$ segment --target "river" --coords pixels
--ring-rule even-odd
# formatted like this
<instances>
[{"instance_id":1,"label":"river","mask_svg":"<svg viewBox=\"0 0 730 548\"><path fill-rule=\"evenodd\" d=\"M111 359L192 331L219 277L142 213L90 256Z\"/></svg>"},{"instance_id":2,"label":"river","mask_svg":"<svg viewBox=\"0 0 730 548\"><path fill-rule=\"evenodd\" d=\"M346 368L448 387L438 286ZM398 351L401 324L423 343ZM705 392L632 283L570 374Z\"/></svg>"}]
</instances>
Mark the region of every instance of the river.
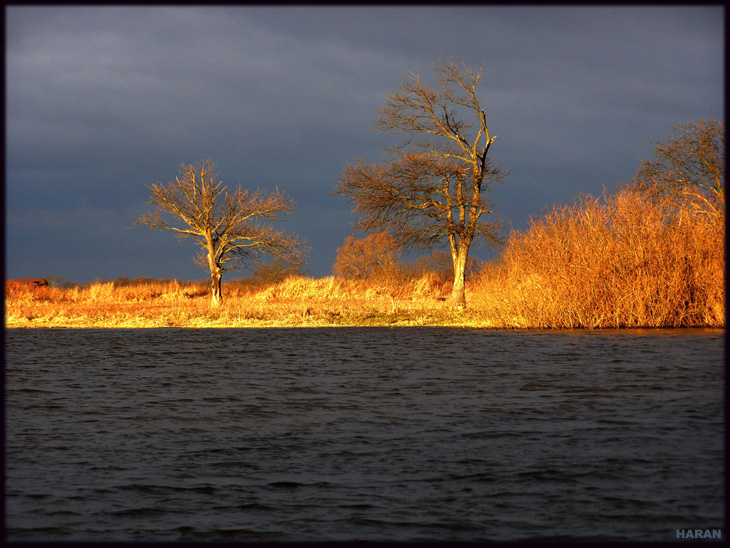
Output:
<instances>
[{"instance_id":1,"label":"river","mask_svg":"<svg viewBox=\"0 0 730 548\"><path fill-rule=\"evenodd\" d=\"M678 529L724 529L724 330L683 330L511 331L443 328L368 328L226 329L6 329L6 539L12 541L314 541L376 541L675 540Z\"/></svg>"}]
</instances>

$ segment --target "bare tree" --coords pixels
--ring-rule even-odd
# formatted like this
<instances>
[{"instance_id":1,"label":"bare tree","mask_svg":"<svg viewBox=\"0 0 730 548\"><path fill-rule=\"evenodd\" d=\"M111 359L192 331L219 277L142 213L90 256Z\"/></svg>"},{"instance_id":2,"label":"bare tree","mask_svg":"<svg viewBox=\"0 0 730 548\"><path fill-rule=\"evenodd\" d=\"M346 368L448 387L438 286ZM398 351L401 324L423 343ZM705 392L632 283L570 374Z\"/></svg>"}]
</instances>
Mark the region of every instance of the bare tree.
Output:
<instances>
[{"instance_id":1,"label":"bare tree","mask_svg":"<svg viewBox=\"0 0 730 548\"><path fill-rule=\"evenodd\" d=\"M346 237L344 244L337 251L337 257L333 267L333 274L349 279L370 279L378 277L383 278L397 269L400 264L400 252L394 238L386 232L380 232L371 234L361 239L357 239L352 236Z\"/></svg>"},{"instance_id":2,"label":"bare tree","mask_svg":"<svg viewBox=\"0 0 730 548\"><path fill-rule=\"evenodd\" d=\"M678 133L661 142L655 142L654 159L643 159L632 186L651 195L673 194L693 206L699 211L717 214L724 208L724 196L725 180L724 163L725 159L723 122L715 120L701 120L689 124L681 125L674 128Z\"/></svg>"},{"instance_id":3,"label":"bare tree","mask_svg":"<svg viewBox=\"0 0 730 548\"><path fill-rule=\"evenodd\" d=\"M285 261L281 259L275 259L268 263L259 264L251 273L251 275L248 279L250 283L258 285L271 284L277 284L289 277L304 276L303 261Z\"/></svg>"},{"instance_id":4,"label":"bare tree","mask_svg":"<svg viewBox=\"0 0 730 548\"><path fill-rule=\"evenodd\" d=\"M154 210L134 220L136 224L146 225L151 229L157 228L171 230L183 238L193 238L201 247L201 252L195 262L210 270L213 305L218 305L222 301L221 281L224 272L243 266L259 264L262 256L268 255L296 263L301 261L305 248L296 238L261 222L277 220L280 214L289 214L294 208L294 200L278 190L268 194L259 189L254 192L239 187L229 194L214 172L216 165L210 159L191 165L181 164L179 175L173 183L150 185L151 195L149 203L155 206Z\"/></svg>"},{"instance_id":5,"label":"bare tree","mask_svg":"<svg viewBox=\"0 0 730 548\"><path fill-rule=\"evenodd\" d=\"M503 181L506 173L490 163L487 154L496 136L490 136L484 112L476 95L476 88L482 76L482 67L476 70L444 59L433 68L440 77L441 89L433 89L423 84L418 76L411 73L399 92L390 95L374 124L376 129L405 135L404 142L386 150L391 158L382 164L369 165L360 160L346 166L335 189L335 193L350 198L354 203L354 211L360 214L358 228L364 231L388 230L404 249L428 248L449 243L454 273L452 300L457 307L465 306L465 282L467 258L472 243L477 239L489 244L501 243L500 226L496 216L487 222L486 215L495 213L485 193L491 190L491 183Z\"/></svg>"}]
</instances>

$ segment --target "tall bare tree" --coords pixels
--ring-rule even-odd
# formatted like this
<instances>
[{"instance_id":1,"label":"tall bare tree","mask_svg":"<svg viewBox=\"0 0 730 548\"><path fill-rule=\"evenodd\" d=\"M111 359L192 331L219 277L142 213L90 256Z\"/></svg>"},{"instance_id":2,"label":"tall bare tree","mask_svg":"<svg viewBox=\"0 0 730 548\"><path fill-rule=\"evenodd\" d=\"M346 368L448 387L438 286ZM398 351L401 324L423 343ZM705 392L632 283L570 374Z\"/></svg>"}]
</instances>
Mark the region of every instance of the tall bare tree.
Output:
<instances>
[{"instance_id":1,"label":"tall bare tree","mask_svg":"<svg viewBox=\"0 0 730 548\"><path fill-rule=\"evenodd\" d=\"M476 70L449 60L441 60L434 68L440 79L440 89L433 89L422 83L418 75L411 73L399 92L389 95L374 124L376 129L405 135L403 142L387 149L390 159L382 164L367 164L360 159L346 166L335 188L335 193L350 198L354 204L354 212L361 214L357 227L364 231L388 230L404 249L428 248L448 242L454 269L452 300L457 307L465 307L465 286L466 264L470 248L476 238L491 245L501 243L500 226L496 216L487 221L487 215L495 213L486 195L493 182L502 181L507 174L492 164L487 155L496 137L490 135L484 111L476 94L483 66Z\"/></svg>"},{"instance_id":2,"label":"tall bare tree","mask_svg":"<svg viewBox=\"0 0 730 548\"><path fill-rule=\"evenodd\" d=\"M724 129L722 121L712 120L700 120L692 123L680 125L674 128L677 133L662 142L655 142L654 158L642 160L632 186L652 195L672 194L689 203L699 211L718 214L724 207L725 171Z\"/></svg>"},{"instance_id":3,"label":"tall bare tree","mask_svg":"<svg viewBox=\"0 0 730 548\"><path fill-rule=\"evenodd\" d=\"M243 266L259 264L262 256L271 256L296 263L301 262L306 247L295 238L260 221L276 221L281 214L289 214L294 208L294 200L278 190L268 194L259 189L254 192L239 187L230 193L214 172L216 165L209 159L191 165L181 164L179 175L173 183L149 185L151 196L149 203L155 206L154 210L134 220L136 224L173 231L183 238L193 238L201 247L201 252L195 262L210 270L213 305L219 305L222 299L221 283L223 272Z\"/></svg>"}]
</instances>

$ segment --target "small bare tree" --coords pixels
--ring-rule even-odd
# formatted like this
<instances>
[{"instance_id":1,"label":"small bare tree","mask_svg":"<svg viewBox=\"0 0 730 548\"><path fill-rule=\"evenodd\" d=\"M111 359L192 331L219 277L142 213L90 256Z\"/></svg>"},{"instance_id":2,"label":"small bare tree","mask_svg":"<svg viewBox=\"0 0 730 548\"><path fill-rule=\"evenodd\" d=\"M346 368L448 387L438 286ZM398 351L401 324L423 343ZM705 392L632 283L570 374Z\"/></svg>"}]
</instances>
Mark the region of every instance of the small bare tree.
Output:
<instances>
[{"instance_id":1,"label":"small bare tree","mask_svg":"<svg viewBox=\"0 0 730 548\"><path fill-rule=\"evenodd\" d=\"M632 184L633 188L638 189L650 195L673 195L695 207L697 211L716 214L724 210L725 166L724 135L723 122L715 120L701 120L688 124L680 125L674 128L677 133L664 141L655 143L654 158L642 160L637 174Z\"/></svg>"},{"instance_id":2,"label":"small bare tree","mask_svg":"<svg viewBox=\"0 0 730 548\"><path fill-rule=\"evenodd\" d=\"M394 238L386 232L380 232L371 234L361 239L356 239L352 236L346 237L344 244L337 250L337 257L332 270L334 275L349 279L370 279L378 277L384 278L389 274L393 274L400 264L400 251Z\"/></svg>"},{"instance_id":3,"label":"small bare tree","mask_svg":"<svg viewBox=\"0 0 730 548\"><path fill-rule=\"evenodd\" d=\"M230 194L214 172L216 165L210 159L191 165L181 164L179 175L173 183L150 185L151 195L149 203L155 206L155 210L133 220L137 224L174 231L182 238L192 237L201 247L201 252L195 262L210 270L213 305L219 305L222 299L221 283L223 272L240 267L259 264L261 257L267 255L296 263L300 263L306 248L295 237L276 230L260 221L274 221L282 214L289 214L294 208L294 200L278 190L268 194L259 189L255 193L239 187Z\"/></svg>"},{"instance_id":4,"label":"small bare tree","mask_svg":"<svg viewBox=\"0 0 730 548\"><path fill-rule=\"evenodd\" d=\"M354 203L354 211L360 214L359 229L369 231L387 230L404 249L426 248L449 243L454 273L452 300L457 307L465 307L465 282L467 258L471 245L477 238L489 244L501 243L500 226L496 218L488 222L486 215L495 213L486 196L493 182L502 181L507 174L491 164L487 154L496 137L490 136L484 112L476 95L476 88L481 78L482 67L477 70L445 60L434 66L441 83L440 89L433 89L423 84L417 75L411 73L401 91L390 95L374 124L376 129L406 135L402 143L386 150L391 159L382 164L369 165L360 160L346 166L335 189L335 193L350 198ZM474 121L465 121L465 115Z\"/></svg>"},{"instance_id":5,"label":"small bare tree","mask_svg":"<svg viewBox=\"0 0 730 548\"><path fill-rule=\"evenodd\" d=\"M287 261L280 259L274 259L272 262L259 264L251 273L251 276L248 278L249 282L256 285L277 284L290 277L300 277L306 275L303 269L303 262Z\"/></svg>"}]
</instances>

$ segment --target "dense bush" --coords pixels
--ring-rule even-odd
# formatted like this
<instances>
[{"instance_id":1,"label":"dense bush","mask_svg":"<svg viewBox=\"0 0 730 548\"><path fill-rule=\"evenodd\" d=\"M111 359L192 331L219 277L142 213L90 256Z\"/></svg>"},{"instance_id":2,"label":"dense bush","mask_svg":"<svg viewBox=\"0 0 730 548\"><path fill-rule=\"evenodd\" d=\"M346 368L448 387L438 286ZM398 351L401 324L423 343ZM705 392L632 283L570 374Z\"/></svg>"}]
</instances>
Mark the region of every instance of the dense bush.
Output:
<instances>
[{"instance_id":1,"label":"dense bush","mask_svg":"<svg viewBox=\"0 0 730 548\"><path fill-rule=\"evenodd\" d=\"M650 199L645 193L623 189L613 194L604 194L601 199L588 196L582 197L572 206L557 206L545 216L533 221L526 232L512 232L499 263L491 265L482 272L479 292L483 301L491 301L491 308L515 326L551 327L640 327L724 325L724 214L701 214L694 208L672 196Z\"/></svg>"}]
</instances>

